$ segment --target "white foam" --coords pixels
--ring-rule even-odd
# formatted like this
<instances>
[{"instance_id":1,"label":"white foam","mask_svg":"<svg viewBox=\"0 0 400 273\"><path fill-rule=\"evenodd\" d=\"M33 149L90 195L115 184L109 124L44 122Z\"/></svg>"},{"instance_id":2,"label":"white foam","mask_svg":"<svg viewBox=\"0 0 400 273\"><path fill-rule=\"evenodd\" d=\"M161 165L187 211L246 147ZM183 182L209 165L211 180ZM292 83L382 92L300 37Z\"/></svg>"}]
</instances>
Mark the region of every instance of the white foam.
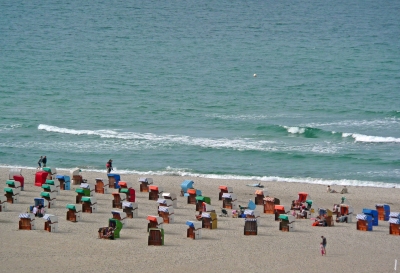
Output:
<instances>
[{"instance_id":1,"label":"white foam","mask_svg":"<svg viewBox=\"0 0 400 273\"><path fill-rule=\"evenodd\" d=\"M333 126L352 127L386 127L390 125L396 125L396 126L400 125L400 120L399 118L391 117L392 118L388 118L369 120L346 120L333 122L323 123L311 123L304 126L309 127L314 127L312 128L319 127Z\"/></svg>"},{"instance_id":2,"label":"white foam","mask_svg":"<svg viewBox=\"0 0 400 273\"><path fill-rule=\"evenodd\" d=\"M22 127L22 125L20 124L0 124L0 132L3 131L7 131Z\"/></svg>"},{"instance_id":3,"label":"white foam","mask_svg":"<svg viewBox=\"0 0 400 273\"><path fill-rule=\"evenodd\" d=\"M375 181L350 180L346 179L334 180L307 177L305 178L298 177L290 178L271 176L252 176L230 175L204 174L194 173L187 169L183 169L167 167L166 170L160 171L148 171L144 172L133 170L119 170L115 168L113 172L120 174L133 174L145 176L157 175L189 177L197 177L213 179L240 180L248 180L264 182L277 182L317 184L323 185L352 186L370 187L387 188L400 188L400 184ZM11 166L0 165L0 168L11 168L36 169L35 167ZM82 172L93 172L106 173L106 170L92 169L85 169L81 168ZM62 168L57 168L58 173L66 172L72 169Z\"/></svg>"},{"instance_id":4,"label":"white foam","mask_svg":"<svg viewBox=\"0 0 400 273\"><path fill-rule=\"evenodd\" d=\"M300 127L295 127L297 126L293 127L283 126L289 133L294 134L303 134L305 132L306 128Z\"/></svg>"},{"instance_id":5,"label":"white foam","mask_svg":"<svg viewBox=\"0 0 400 273\"><path fill-rule=\"evenodd\" d=\"M400 143L400 138L389 137L371 136L361 134L351 133L344 133L341 135L345 138L347 137L351 137L356 140L354 141L357 142L377 143Z\"/></svg>"}]
</instances>

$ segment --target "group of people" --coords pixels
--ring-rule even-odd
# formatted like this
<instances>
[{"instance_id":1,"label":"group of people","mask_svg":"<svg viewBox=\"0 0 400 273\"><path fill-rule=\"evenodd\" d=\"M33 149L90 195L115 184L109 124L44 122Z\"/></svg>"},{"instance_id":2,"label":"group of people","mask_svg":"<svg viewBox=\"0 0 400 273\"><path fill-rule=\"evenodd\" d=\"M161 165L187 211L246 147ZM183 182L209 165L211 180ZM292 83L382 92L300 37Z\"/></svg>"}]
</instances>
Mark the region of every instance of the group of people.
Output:
<instances>
[{"instance_id":1,"label":"group of people","mask_svg":"<svg viewBox=\"0 0 400 273\"><path fill-rule=\"evenodd\" d=\"M32 211L33 214L37 217L43 217L44 213L45 215L44 206L41 204L37 205L39 206L33 206Z\"/></svg>"},{"instance_id":2,"label":"group of people","mask_svg":"<svg viewBox=\"0 0 400 273\"><path fill-rule=\"evenodd\" d=\"M327 192L330 193L338 193L337 191L333 189L328 185L327 188ZM348 193L348 190L346 186L344 186L341 191L341 192L339 193L344 194Z\"/></svg>"},{"instance_id":3,"label":"group of people","mask_svg":"<svg viewBox=\"0 0 400 273\"><path fill-rule=\"evenodd\" d=\"M100 240L101 239L109 239L113 240L114 238L114 229L116 228L109 226L111 227L106 227L100 228L98 231Z\"/></svg>"},{"instance_id":4,"label":"group of people","mask_svg":"<svg viewBox=\"0 0 400 273\"><path fill-rule=\"evenodd\" d=\"M47 161L47 157L45 156L40 156L39 160L38 161L38 165L37 169L43 168L42 167L42 163L44 168L45 166L46 168Z\"/></svg>"}]
</instances>

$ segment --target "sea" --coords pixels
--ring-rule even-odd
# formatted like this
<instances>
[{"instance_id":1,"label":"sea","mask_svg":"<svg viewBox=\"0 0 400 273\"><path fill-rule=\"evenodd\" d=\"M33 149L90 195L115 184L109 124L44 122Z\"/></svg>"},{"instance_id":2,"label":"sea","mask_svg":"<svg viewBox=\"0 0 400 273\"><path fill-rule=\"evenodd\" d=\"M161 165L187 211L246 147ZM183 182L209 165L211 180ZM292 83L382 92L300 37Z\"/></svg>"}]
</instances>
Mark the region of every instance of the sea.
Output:
<instances>
[{"instance_id":1,"label":"sea","mask_svg":"<svg viewBox=\"0 0 400 273\"><path fill-rule=\"evenodd\" d=\"M21 167L36 169L39 156L47 155L48 165L64 172L76 167L86 171L105 172L106 161L113 159L114 172L124 174L189 176L226 179L315 183L320 184L400 188L400 1L345 0L329 1L258 0L180 1L30 1L0 1L0 164L2 168Z\"/></svg>"}]
</instances>

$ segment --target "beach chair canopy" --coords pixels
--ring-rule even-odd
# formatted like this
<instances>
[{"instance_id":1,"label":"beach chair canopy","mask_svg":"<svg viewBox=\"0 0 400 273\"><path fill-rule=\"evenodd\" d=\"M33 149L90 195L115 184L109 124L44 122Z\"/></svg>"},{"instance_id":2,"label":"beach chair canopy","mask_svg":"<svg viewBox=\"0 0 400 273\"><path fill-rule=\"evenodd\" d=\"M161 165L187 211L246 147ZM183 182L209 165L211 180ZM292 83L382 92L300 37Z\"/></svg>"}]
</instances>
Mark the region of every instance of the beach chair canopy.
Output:
<instances>
[{"instance_id":1,"label":"beach chair canopy","mask_svg":"<svg viewBox=\"0 0 400 273\"><path fill-rule=\"evenodd\" d=\"M389 218L388 222L394 224L400 224L400 219L398 218Z\"/></svg>"},{"instance_id":2,"label":"beach chair canopy","mask_svg":"<svg viewBox=\"0 0 400 273\"><path fill-rule=\"evenodd\" d=\"M42 184L42 186L41 187L46 190L51 190L51 185L47 184Z\"/></svg>"},{"instance_id":3,"label":"beach chair canopy","mask_svg":"<svg viewBox=\"0 0 400 273\"><path fill-rule=\"evenodd\" d=\"M387 204L376 204L375 206L376 208L381 207L383 207L385 211L390 211L390 206Z\"/></svg>"},{"instance_id":4,"label":"beach chair canopy","mask_svg":"<svg viewBox=\"0 0 400 273\"><path fill-rule=\"evenodd\" d=\"M120 175L118 174L112 173L108 173L107 176L109 177L113 177L116 179L114 180L120 181Z\"/></svg>"},{"instance_id":5,"label":"beach chair canopy","mask_svg":"<svg viewBox=\"0 0 400 273\"><path fill-rule=\"evenodd\" d=\"M258 220L255 218L244 218L245 222L255 222Z\"/></svg>"},{"instance_id":6,"label":"beach chair canopy","mask_svg":"<svg viewBox=\"0 0 400 273\"><path fill-rule=\"evenodd\" d=\"M204 218L211 218L211 217L210 213L206 212L202 212L201 216Z\"/></svg>"},{"instance_id":7,"label":"beach chair canopy","mask_svg":"<svg viewBox=\"0 0 400 273\"><path fill-rule=\"evenodd\" d=\"M17 176L22 176L22 169L20 168L11 168L9 171L9 179L12 179L13 177L19 175Z\"/></svg>"},{"instance_id":8,"label":"beach chair canopy","mask_svg":"<svg viewBox=\"0 0 400 273\"><path fill-rule=\"evenodd\" d=\"M160 206L158 207L158 211L163 212L165 212L171 214L175 211L174 210L172 207Z\"/></svg>"},{"instance_id":9,"label":"beach chair canopy","mask_svg":"<svg viewBox=\"0 0 400 273\"><path fill-rule=\"evenodd\" d=\"M222 198L230 199L235 200L237 199L236 195L232 193L223 193L222 196Z\"/></svg>"},{"instance_id":10,"label":"beach chair canopy","mask_svg":"<svg viewBox=\"0 0 400 273\"><path fill-rule=\"evenodd\" d=\"M52 223L54 223L58 221L58 217L54 215L49 214L45 214L43 217L43 219Z\"/></svg>"},{"instance_id":11,"label":"beach chair canopy","mask_svg":"<svg viewBox=\"0 0 400 273\"><path fill-rule=\"evenodd\" d=\"M12 187L15 187L15 180L8 180L7 179L6 184Z\"/></svg>"},{"instance_id":12,"label":"beach chair canopy","mask_svg":"<svg viewBox=\"0 0 400 273\"><path fill-rule=\"evenodd\" d=\"M390 212L389 217L392 218L399 218L400 220L400 213L398 212Z\"/></svg>"},{"instance_id":13,"label":"beach chair canopy","mask_svg":"<svg viewBox=\"0 0 400 273\"><path fill-rule=\"evenodd\" d=\"M157 203L162 204L167 206L171 206L173 205L173 201L169 199L165 199L159 198L157 201Z\"/></svg>"},{"instance_id":14,"label":"beach chair canopy","mask_svg":"<svg viewBox=\"0 0 400 273\"><path fill-rule=\"evenodd\" d=\"M267 189L263 189L261 190L257 190L255 191L255 195L269 196L268 195L268 190Z\"/></svg>"},{"instance_id":15,"label":"beach chair canopy","mask_svg":"<svg viewBox=\"0 0 400 273\"><path fill-rule=\"evenodd\" d=\"M275 202L275 198L273 197L264 197L263 200L267 202L273 202L274 203Z\"/></svg>"},{"instance_id":16,"label":"beach chair canopy","mask_svg":"<svg viewBox=\"0 0 400 273\"><path fill-rule=\"evenodd\" d=\"M122 203L122 207L125 208L125 207L128 208L133 208L133 204L135 204L133 202L123 201Z\"/></svg>"},{"instance_id":17,"label":"beach chair canopy","mask_svg":"<svg viewBox=\"0 0 400 273\"><path fill-rule=\"evenodd\" d=\"M158 224L163 223L163 219L162 217L149 215L149 217L148 215L146 219L149 221L154 222L156 222Z\"/></svg>"},{"instance_id":18,"label":"beach chair canopy","mask_svg":"<svg viewBox=\"0 0 400 273\"><path fill-rule=\"evenodd\" d=\"M45 183L49 185L55 185L55 181L53 180L49 180L47 179Z\"/></svg>"},{"instance_id":19,"label":"beach chair canopy","mask_svg":"<svg viewBox=\"0 0 400 273\"><path fill-rule=\"evenodd\" d=\"M4 192L11 194L14 194L14 192L13 188L4 188Z\"/></svg>"},{"instance_id":20,"label":"beach chair canopy","mask_svg":"<svg viewBox=\"0 0 400 273\"><path fill-rule=\"evenodd\" d=\"M177 198L176 194L172 193L163 193L162 195L164 198L167 197L171 199L171 200L175 200Z\"/></svg>"},{"instance_id":21,"label":"beach chair canopy","mask_svg":"<svg viewBox=\"0 0 400 273\"><path fill-rule=\"evenodd\" d=\"M22 218L35 219L35 217L33 213L21 213L20 215L19 213L19 218Z\"/></svg>"},{"instance_id":22,"label":"beach chair canopy","mask_svg":"<svg viewBox=\"0 0 400 273\"><path fill-rule=\"evenodd\" d=\"M364 208L362 211L363 214L370 215L375 218L378 217L378 212L376 210L366 209Z\"/></svg>"},{"instance_id":23,"label":"beach chair canopy","mask_svg":"<svg viewBox=\"0 0 400 273\"><path fill-rule=\"evenodd\" d=\"M80 175L81 170L79 168L75 168L71 170L70 171L71 176L76 176Z\"/></svg>"},{"instance_id":24,"label":"beach chair canopy","mask_svg":"<svg viewBox=\"0 0 400 273\"><path fill-rule=\"evenodd\" d=\"M247 208L251 210L255 210L256 208L256 207L255 203L251 200L249 200L247 207Z\"/></svg>"},{"instance_id":25,"label":"beach chair canopy","mask_svg":"<svg viewBox=\"0 0 400 273\"><path fill-rule=\"evenodd\" d=\"M82 183L81 182L80 187L86 189L90 189L91 187L92 186L88 183Z\"/></svg>"},{"instance_id":26,"label":"beach chair canopy","mask_svg":"<svg viewBox=\"0 0 400 273\"><path fill-rule=\"evenodd\" d=\"M120 193L116 192L112 193L113 196L120 196Z\"/></svg>"},{"instance_id":27,"label":"beach chair canopy","mask_svg":"<svg viewBox=\"0 0 400 273\"><path fill-rule=\"evenodd\" d=\"M363 220L372 221L372 217L371 215L361 214L357 214L356 219L361 220Z\"/></svg>"},{"instance_id":28,"label":"beach chair canopy","mask_svg":"<svg viewBox=\"0 0 400 273\"><path fill-rule=\"evenodd\" d=\"M194 188L193 187L194 181L190 180L185 180L181 183L181 187L184 193L186 193L188 189Z\"/></svg>"},{"instance_id":29,"label":"beach chair canopy","mask_svg":"<svg viewBox=\"0 0 400 273\"><path fill-rule=\"evenodd\" d=\"M142 177L137 180L141 183L153 184L153 179L151 178L146 178Z\"/></svg>"},{"instance_id":30,"label":"beach chair canopy","mask_svg":"<svg viewBox=\"0 0 400 273\"><path fill-rule=\"evenodd\" d=\"M281 211L285 211L285 209L283 205L275 205L274 209L277 210Z\"/></svg>"},{"instance_id":31,"label":"beach chair canopy","mask_svg":"<svg viewBox=\"0 0 400 273\"><path fill-rule=\"evenodd\" d=\"M254 215L254 210L252 210L246 209L244 212L245 215Z\"/></svg>"},{"instance_id":32,"label":"beach chair canopy","mask_svg":"<svg viewBox=\"0 0 400 273\"><path fill-rule=\"evenodd\" d=\"M51 174L55 174L57 173L56 168L48 167L43 167L42 170L46 172Z\"/></svg>"},{"instance_id":33,"label":"beach chair canopy","mask_svg":"<svg viewBox=\"0 0 400 273\"><path fill-rule=\"evenodd\" d=\"M67 209L76 210L76 208L75 204L67 204L66 207Z\"/></svg>"},{"instance_id":34,"label":"beach chair canopy","mask_svg":"<svg viewBox=\"0 0 400 273\"><path fill-rule=\"evenodd\" d=\"M200 222L187 221L186 224L187 225L192 228L197 229L201 229L202 227L202 223Z\"/></svg>"},{"instance_id":35,"label":"beach chair canopy","mask_svg":"<svg viewBox=\"0 0 400 273\"><path fill-rule=\"evenodd\" d=\"M156 191L163 191L161 190L162 188L161 187L154 185L150 185L149 188L149 190Z\"/></svg>"},{"instance_id":36,"label":"beach chair canopy","mask_svg":"<svg viewBox=\"0 0 400 273\"><path fill-rule=\"evenodd\" d=\"M83 196L81 199L82 202L89 202L93 204L96 203L96 198L94 197Z\"/></svg>"},{"instance_id":37,"label":"beach chair canopy","mask_svg":"<svg viewBox=\"0 0 400 273\"><path fill-rule=\"evenodd\" d=\"M75 191L76 193L81 194L85 194L84 189L82 188L76 188Z\"/></svg>"}]
</instances>

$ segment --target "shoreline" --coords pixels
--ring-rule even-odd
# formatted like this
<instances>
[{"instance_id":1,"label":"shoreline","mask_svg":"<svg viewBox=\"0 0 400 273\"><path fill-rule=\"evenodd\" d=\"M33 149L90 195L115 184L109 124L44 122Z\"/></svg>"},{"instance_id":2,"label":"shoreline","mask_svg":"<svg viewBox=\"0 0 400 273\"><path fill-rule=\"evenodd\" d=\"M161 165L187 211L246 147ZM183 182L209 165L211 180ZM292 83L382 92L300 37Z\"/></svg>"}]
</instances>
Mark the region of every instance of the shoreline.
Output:
<instances>
[{"instance_id":1,"label":"shoreline","mask_svg":"<svg viewBox=\"0 0 400 273\"><path fill-rule=\"evenodd\" d=\"M2 267L0 272L10 271L19 272L30 270L31 266L44 272L77 270L87 272L122 272L131 267L136 271L151 272L172 268L177 272L186 272L190 270L206 270L212 272L280 272L284 271L297 272L319 272L323 271L336 272L392 272L394 259L398 259L400 236L389 235L388 223L382 221L370 232L357 231L355 216L352 223L335 223L335 227L312 227L310 219L296 219L294 232L280 232L272 214L262 214L262 206L257 206L256 210L261 212L261 220L257 236L243 236L244 220L226 217L218 217L218 229L212 230L202 229L203 239L197 240L186 238L186 220L195 221L195 205L186 204L186 198L179 196L180 184L187 179L194 180L194 188L202 190L203 196L211 197L211 204L220 216L223 201L218 201L219 185L233 186L233 191L237 196L239 205L246 206L249 199L254 201L254 193L257 188L249 187L245 184L255 184L254 180L230 180L183 176L161 176L151 175L155 185L163 187L164 191L178 194L178 207L175 211L175 224L164 224L165 238L165 245L159 247L147 246L147 215L155 215L157 211L157 203L148 199L148 193L140 193L138 179L144 175L121 174L121 181L131 182L136 190L136 201L139 207L139 218L128 219L126 226L121 231L121 238L112 241L97 239L97 229L106 225L111 217L111 194L95 194L98 205L98 213L82 213L82 221L77 223L66 221L66 204L73 203L76 195L75 190L80 185L71 185L71 191L61 191L55 207L47 212L59 217L59 233L49 233L43 230L44 220L36 217L37 229L33 231L18 230L18 218L41 192L41 188L33 186L35 169L23 169L22 174L25 178L25 191L21 192L20 204L7 204L8 211L0 214L0 239L4 247L0 250ZM298 183L262 182L269 195L280 199L285 208L290 205L291 200L296 199L298 192L306 191L318 207L332 209L333 204L340 202L341 194L326 192L326 185ZM354 214L360 213L363 207L373 209L376 203L389 203L392 211L400 211L399 189L348 186L349 193L345 195L354 208ZM93 185L95 178L100 177L106 180L106 173L94 172L82 172L83 178ZM320 235L328 237L327 256L321 257L319 250ZM3 183L3 189L8 178L8 168L0 168L0 179ZM69 175L69 172L58 169L58 174ZM24 263L20 263L20 257L24 257ZM35 262L39 258L43 261L39 264ZM339 185L332 188L340 191Z\"/></svg>"},{"instance_id":2,"label":"shoreline","mask_svg":"<svg viewBox=\"0 0 400 273\"><path fill-rule=\"evenodd\" d=\"M172 171L154 172L152 171L142 172L126 170L117 170L112 172L124 175L151 176L191 177L208 179L223 180L253 181L268 183L270 182L285 183L299 183L317 185L327 185L339 187L344 186L362 187L385 188L400 188L400 183L395 183L372 181L350 180L345 179L335 180L328 180L313 178L286 178L271 176L272 177L262 176L252 176L230 175L202 174L191 173L179 171ZM10 166L0 165L0 169L3 168L7 169L18 168L29 170L36 170L36 167L16 166ZM83 174L92 172L105 174L107 170L91 169L82 169ZM57 168L57 170L69 172L72 169L64 168Z\"/></svg>"}]
</instances>

